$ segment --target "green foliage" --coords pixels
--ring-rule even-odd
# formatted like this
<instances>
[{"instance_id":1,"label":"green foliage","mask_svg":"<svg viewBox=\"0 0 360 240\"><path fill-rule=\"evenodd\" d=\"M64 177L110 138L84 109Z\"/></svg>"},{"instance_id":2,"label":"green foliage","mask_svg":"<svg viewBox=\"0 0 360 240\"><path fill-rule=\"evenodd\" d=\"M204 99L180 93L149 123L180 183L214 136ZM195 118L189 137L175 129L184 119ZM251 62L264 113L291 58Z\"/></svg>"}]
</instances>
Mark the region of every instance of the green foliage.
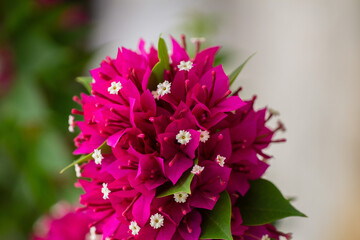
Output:
<instances>
[{"instance_id":1,"label":"green foliage","mask_svg":"<svg viewBox=\"0 0 360 240\"><path fill-rule=\"evenodd\" d=\"M62 175L58 174L60 168L71 162L72 158L71 151L74 147L72 142L73 134L66 133L68 126L67 122L70 109L76 105L71 101L72 96L80 92L81 86L73 81L74 76L82 74L85 66L91 54L84 48L88 25L65 24L67 13L77 9L83 9L86 15L87 5L82 1L57 1L47 5L42 5L40 1L12 0L10 1L0 1L0 19L1 25L0 32L0 71L10 71L12 76L0 80L0 196L0 239L28 239L34 223L40 216L49 211L49 208L61 199L72 201L79 199L80 190L73 187L75 179L74 172L70 171ZM8 55L1 55L5 49Z\"/></svg>"},{"instance_id":2,"label":"green foliage","mask_svg":"<svg viewBox=\"0 0 360 240\"><path fill-rule=\"evenodd\" d=\"M231 203L229 194L225 191L220 194L218 201L212 210L205 210L202 214L201 234L200 239L217 239L232 240L231 227L231 213L232 215L231 207Z\"/></svg>"},{"instance_id":3,"label":"green foliage","mask_svg":"<svg viewBox=\"0 0 360 240\"><path fill-rule=\"evenodd\" d=\"M159 61L152 69L148 85L149 90L150 89L155 89L158 83L162 82L163 80L163 75L165 70L169 70L170 69L168 52L165 41L162 37L159 37L158 46L158 55Z\"/></svg>"},{"instance_id":4,"label":"green foliage","mask_svg":"<svg viewBox=\"0 0 360 240\"><path fill-rule=\"evenodd\" d=\"M167 196L172 195L179 192L185 192L189 194L191 194L191 190L190 188L192 180L194 176L194 174L192 174L190 170L185 172L175 185L166 186L159 191L159 193L157 193L157 197L163 197ZM196 165L198 163L198 159L197 159L194 161Z\"/></svg>"},{"instance_id":5,"label":"green foliage","mask_svg":"<svg viewBox=\"0 0 360 240\"><path fill-rule=\"evenodd\" d=\"M191 182L194 176L195 175L189 172L185 172L184 174L175 185L171 185L170 187L166 188L166 190L162 191L158 194L157 195L158 198L167 196L172 195L179 192L185 192L189 194L191 194L191 192L190 188Z\"/></svg>"},{"instance_id":6,"label":"green foliage","mask_svg":"<svg viewBox=\"0 0 360 240\"><path fill-rule=\"evenodd\" d=\"M77 76L76 81L84 86L89 93L91 93L91 85L90 85L93 79L92 77L78 77Z\"/></svg>"},{"instance_id":7,"label":"green foliage","mask_svg":"<svg viewBox=\"0 0 360 240\"><path fill-rule=\"evenodd\" d=\"M231 86L244 67L247 63L256 53L254 53L251 55L238 67L229 75L229 80L230 86Z\"/></svg>"},{"instance_id":8,"label":"green foliage","mask_svg":"<svg viewBox=\"0 0 360 240\"><path fill-rule=\"evenodd\" d=\"M175 185L170 184L160 188L160 189L156 195L156 197L165 197L171 195L172 195L175 193L181 192L185 192L189 194L191 194L191 190L190 188L192 179L194 178L194 174L191 173L191 170L189 170L184 173ZM198 164L199 160L197 159L195 159L194 164Z\"/></svg>"},{"instance_id":9,"label":"green foliage","mask_svg":"<svg viewBox=\"0 0 360 240\"><path fill-rule=\"evenodd\" d=\"M273 222L280 219L292 216L306 217L305 215L293 207L288 200L286 200L276 186L269 181L264 179L258 179L250 183L250 188L246 195L238 200L237 205L239 206L244 225L261 225Z\"/></svg>"},{"instance_id":10,"label":"green foliage","mask_svg":"<svg viewBox=\"0 0 360 240\"><path fill-rule=\"evenodd\" d=\"M60 171L60 174L64 173L65 171L71 167L72 167L76 164L80 164L85 162L88 161L93 158L92 155L94 153L89 153L91 154L81 156L81 157L74 161L70 164L64 168ZM106 140L102 145L97 148L98 149L100 149L102 154L112 153L111 152L111 147L107 145Z\"/></svg>"}]
</instances>

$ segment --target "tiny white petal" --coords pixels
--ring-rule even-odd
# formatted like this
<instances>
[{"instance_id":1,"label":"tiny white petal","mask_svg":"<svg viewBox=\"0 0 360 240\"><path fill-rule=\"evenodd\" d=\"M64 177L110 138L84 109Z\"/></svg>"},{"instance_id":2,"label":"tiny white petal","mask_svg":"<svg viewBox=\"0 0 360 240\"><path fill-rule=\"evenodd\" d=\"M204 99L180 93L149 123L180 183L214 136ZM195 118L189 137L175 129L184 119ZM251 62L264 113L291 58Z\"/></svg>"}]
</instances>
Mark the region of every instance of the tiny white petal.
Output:
<instances>
[{"instance_id":1,"label":"tiny white petal","mask_svg":"<svg viewBox=\"0 0 360 240\"><path fill-rule=\"evenodd\" d=\"M174 193L174 198L175 202L180 203L185 203L189 195L188 193L184 192L177 192L179 193Z\"/></svg>"},{"instance_id":2,"label":"tiny white petal","mask_svg":"<svg viewBox=\"0 0 360 240\"><path fill-rule=\"evenodd\" d=\"M268 108L269 113L273 115L273 116L277 116L281 114L276 110L271 108Z\"/></svg>"},{"instance_id":3,"label":"tiny white petal","mask_svg":"<svg viewBox=\"0 0 360 240\"><path fill-rule=\"evenodd\" d=\"M177 133L176 138L178 142L179 143L185 145L190 142L191 138L191 133L187 131L183 130L180 130L178 134Z\"/></svg>"},{"instance_id":4,"label":"tiny white petal","mask_svg":"<svg viewBox=\"0 0 360 240\"><path fill-rule=\"evenodd\" d=\"M200 142L205 143L210 137L210 133L206 130L198 130L200 133Z\"/></svg>"},{"instance_id":5,"label":"tiny white petal","mask_svg":"<svg viewBox=\"0 0 360 240\"><path fill-rule=\"evenodd\" d=\"M163 82L158 84L157 87L157 94L161 97L165 95L166 94L172 93L171 92L171 83L167 80Z\"/></svg>"},{"instance_id":6,"label":"tiny white petal","mask_svg":"<svg viewBox=\"0 0 360 240\"><path fill-rule=\"evenodd\" d=\"M263 235L261 239L262 240L270 240L269 236L266 234L267 235Z\"/></svg>"},{"instance_id":7,"label":"tiny white petal","mask_svg":"<svg viewBox=\"0 0 360 240\"><path fill-rule=\"evenodd\" d=\"M227 158L220 155L217 155L216 158L216 162L222 167L224 167L225 161L226 159Z\"/></svg>"},{"instance_id":8,"label":"tiny white petal","mask_svg":"<svg viewBox=\"0 0 360 240\"><path fill-rule=\"evenodd\" d=\"M95 149L92 155L92 157L95 161L96 164L101 164L103 158L104 158L101 153L101 149Z\"/></svg>"},{"instance_id":9,"label":"tiny white petal","mask_svg":"<svg viewBox=\"0 0 360 240\"><path fill-rule=\"evenodd\" d=\"M159 95L158 91L153 91L151 92L154 98L154 99L159 100L160 95Z\"/></svg>"},{"instance_id":10,"label":"tiny white petal","mask_svg":"<svg viewBox=\"0 0 360 240\"><path fill-rule=\"evenodd\" d=\"M199 42L200 43L204 43L206 40L206 38L202 37L193 37L195 38L191 38L191 42L195 44L195 43Z\"/></svg>"},{"instance_id":11,"label":"tiny white petal","mask_svg":"<svg viewBox=\"0 0 360 240\"><path fill-rule=\"evenodd\" d=\"M90 228L90 235L89 240L97 240L96 230L95 226L94 226Z\"/></svg>"},{"instance_id":12,"label":"tiny white petal","mask_svg":"<svg viewBox=\"0 0 360 240\"><path fill-rule=\"evenodd\" d=\"M103 183L101 191L103 194L103 198L104 200L109 199L109 194L112 192L108 189L107 184L108 183Z\"/></svg>"},{"instance_id":13,"label":"tiny white petal","mask_svg":"<svg viewBox=\"0 0 360 240\"><path fill-rule=\"evenodd\" d=\"M76 177L79 177L77 178L81 177L81 169L79 165L78 164L75 164L74 168L75 166Z\"/></svg>"},{"instance_id":14,"label":"tiny white petal","mask_svg":"<svg viewBox=\"0 0 360 240\"><path fill-rule=\"evenodd\" d=\"M191 173L197 175L201 174L201 173L204 169L204 167L202 166L200 166L196 164L197 165L194 165L191 171Z\"/></svg>"},{"instance_id":15,"label":"tiny white petal","mask_svg":"<svg viewBox=\"0 0 360 240\"><path fill-rule=\"evenodd\" d=\"M68 122L69 126L68 128L69 132L74 132L75 123L74 116L70 115L69 116Z\"/></svg>"},{"instance_id":16,"label":"tiny white petal","mask_svg":"<svg viewBox=\"0 0 360 240\"><path fill-rule=\"evenodd\" d=\"M184 70L186 71L190 71L188 70L192 69L193 65L192 61L186 61L188 62L183 61L182 60L178 66L179 70L180 71Z\"/></svg>"},{"instance_id":17,"label":"tiny white petal","mask_svg":"<svg viewBox=\"0 0 360 240\"><path fill-rule=\"evenodd\" d=\"M155 229L157 229L163 226L164 224L164 218L161 214L157 213L153 215L150 218L150 226L154 228Z\"/></svg>"},{"instance_id":18,"label":"tiny white petal","mask_svg":"<svg viewBox=\"0 0 360 240\"><path fill-rule=\"evenodd\" d=\"M141 228L139 227L136 221L131 221L130 225L129 226L130 231L131 229L131 234L135 236L136 235L138 235Z\"/></svg>"},{"instance_id":19,"label":"tiny white petal","mask_svg":"<svg viewBox=\"0 0 360 240\"><path fill-rule=\"evenodd\" d=\"M118 94L119 90L123 89L122 88L122 84L119 82L112 82L110 87L108 87L108 92L111 94Z\"/></svg>"}]
</instances>

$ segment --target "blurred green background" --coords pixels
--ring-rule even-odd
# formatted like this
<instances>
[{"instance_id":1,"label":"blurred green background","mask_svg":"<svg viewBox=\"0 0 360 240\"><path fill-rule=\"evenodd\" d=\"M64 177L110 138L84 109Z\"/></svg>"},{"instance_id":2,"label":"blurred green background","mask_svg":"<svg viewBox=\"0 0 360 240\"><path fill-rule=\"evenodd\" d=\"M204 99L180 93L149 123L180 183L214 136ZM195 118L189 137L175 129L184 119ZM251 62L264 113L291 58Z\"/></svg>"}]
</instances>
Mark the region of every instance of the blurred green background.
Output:
<instances>
[{"instance_id":1,"label":"blurred green background","mask_svg":"<svg viewBox=\"0 0 360 240\"><path fill-rule=\"evenodd\" d=\"M60 175L59 170L73 161L72 151L74 148L72 139L76 134L68 133L68 116L76 104L72 101L72 97L84 91L83 87L75 81L75 76L88 75L89 62L94 53L87 47L91 28L91 17L89 1L43 0L13 0L9 1L0 1L0 197L0 239L29 239L35 222L43 215L48 213L53 205L62 199L72 203L77 203L81 190L74 187L75 173L71 169ZM179 32L187 32L189 36L200 36L209 37L217 33L218 22L214 19L210 19L207 15L194 12L189 12L186 17L175 29ZM227 54L224 50L215 60L224 62ZM194 51L194 46L189 44L190 52ZM203 45L211 45L210 41Z\"/></svg>"},{"instance_id":2,"label":"blurred green background","mask_svg":"<svg viewBox=\"0 0 360 240\"><path fill-rule=\"evenodd\" d=\"M59 170L73 160L70 152L74 149L72 141L73 135L68 132L68 116L71 110L76 105L72 101L72 96L80 92L83 88L74 81L75 76L84 74L84 67L92 54L85 48L87 36L89 31L89 10L88 1L42 0L13 0L9 1L0 1L0 177L0 239L28 239L34 222L56 202L61 198L73 202L78 199L80 191L72 186L75 180L74 171L69 171L60 176Z\"/></svg>"}]
</instances>

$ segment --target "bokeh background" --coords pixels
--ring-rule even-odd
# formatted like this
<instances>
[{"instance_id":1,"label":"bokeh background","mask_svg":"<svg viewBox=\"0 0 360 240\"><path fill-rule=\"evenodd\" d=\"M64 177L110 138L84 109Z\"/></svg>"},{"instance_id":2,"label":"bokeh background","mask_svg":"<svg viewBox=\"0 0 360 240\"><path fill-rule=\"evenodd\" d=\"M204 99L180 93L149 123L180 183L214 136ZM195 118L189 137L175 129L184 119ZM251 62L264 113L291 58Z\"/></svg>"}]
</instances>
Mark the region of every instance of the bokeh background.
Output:
<instances>
[{"instance_id":1,"label":"bokeh background","mask_svg":"<svg viewBox=\"0 0 360 240\"><path fill-rule=\"evenodd\" d=\"M244 87L240 97L247 98L258 95L257 107L269 106L279 111L288 131L282 135L288 139L288 143L273 145L268 152L274 156L266 176L274 182L286 196L296 197L294 205L308 215L308 219L290 218L280 223L280 228L294 233L294 240L322 240L355 239L360 233L360 146L360 0L271 0L263 1L243 0L239 1L193 0L174 1L164 0L149 1L131 0L83 1L67 0L1 0L0 5L0 239L27 239L35 221L58 201L63 199L75 203L80 193L73 185L75 178L73 170L58 175L59 170L73 160L71 153L74 148L71 141L74 135L69 133L67 122L70 111L75 105L70 99L84 90L74 79L80 75L88 75L88 70L97 66L106 55L115 56L119 46L135 48L140 37L155 44L161 32L166 39L170 34L177 37L183 32L189 37L205 37L208 45L219 44L223 46L219 57L229 73L252 53L258 52L242 72L235 85Z\"/></svg>"}]
</instances>

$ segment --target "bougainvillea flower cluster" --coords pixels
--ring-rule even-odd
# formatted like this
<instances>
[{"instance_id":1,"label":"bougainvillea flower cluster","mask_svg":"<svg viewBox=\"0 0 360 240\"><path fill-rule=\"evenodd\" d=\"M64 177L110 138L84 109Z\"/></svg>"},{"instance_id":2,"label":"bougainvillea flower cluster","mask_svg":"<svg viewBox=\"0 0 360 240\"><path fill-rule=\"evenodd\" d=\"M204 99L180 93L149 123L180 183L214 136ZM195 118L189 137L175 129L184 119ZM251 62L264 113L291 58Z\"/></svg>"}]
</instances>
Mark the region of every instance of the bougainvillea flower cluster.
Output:
<instances>
[{"instance_id":1,"label":"bougainvillea flower cluster","mask_svg":"<svg viewBox=\"0 0 360 240\"><path fill-rule=\"evenodd\" d=\"M89 161L74 166L79 179L77 185L85 191L80 200L84 206L83 211L90 212L93 220L89 226L104 239L121 239L194 240L202 238L204 223L208 215L214 208L224 194L229 196L231 207L231 238L249 240L290 239L290 235L283 234L270 224L251 226L243 225L241 206L237 206L237 200L249 191L249 181L259 179L269 167L267 160L271 157L264 152L271 142L284 140L272 140L276 131L283 129L282 123L275 129L267 128L267 122L274 114L266 109L254 110L254 98L246 102L238 96L238 91L231 92L229 78L221 66L214 66L214 58L220 47L213 47L200 51L196 51L195 57L190 58L186 50L185 40L182 45L172 38L172 52L168 57L152 46L146 51L144 40L140 41L138 50L134 51L124 48L119 49L116 58L107 57L98 68L91 70L92 82L90 95L83 94L73 99L81 105L81 110L73 109L72 113L82 115L84 121L76 121L70 116L70 131L76 126L82 131L75 139L76 150L73 154L83 154L91 156ZM154 74L154 69L160 69L160 78ZM200 46L200 42L195 42L196 46Z\"/></svg>"}]
</instances>

